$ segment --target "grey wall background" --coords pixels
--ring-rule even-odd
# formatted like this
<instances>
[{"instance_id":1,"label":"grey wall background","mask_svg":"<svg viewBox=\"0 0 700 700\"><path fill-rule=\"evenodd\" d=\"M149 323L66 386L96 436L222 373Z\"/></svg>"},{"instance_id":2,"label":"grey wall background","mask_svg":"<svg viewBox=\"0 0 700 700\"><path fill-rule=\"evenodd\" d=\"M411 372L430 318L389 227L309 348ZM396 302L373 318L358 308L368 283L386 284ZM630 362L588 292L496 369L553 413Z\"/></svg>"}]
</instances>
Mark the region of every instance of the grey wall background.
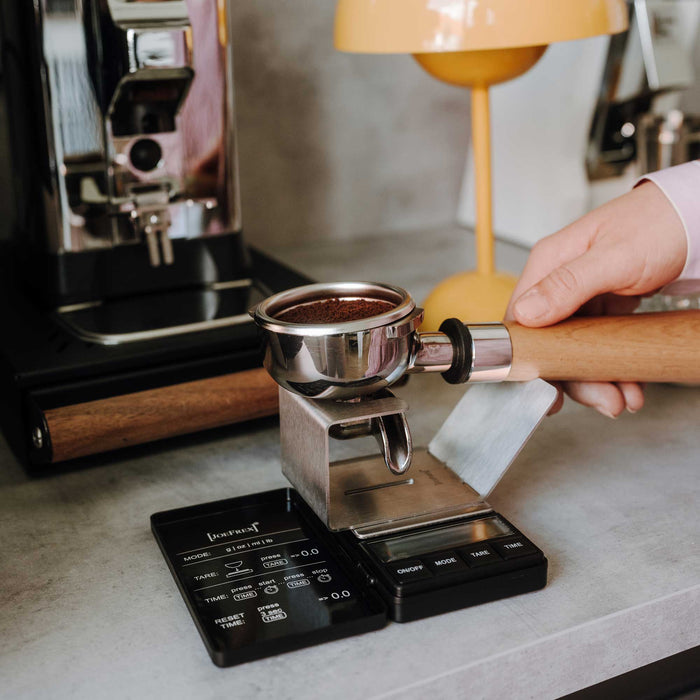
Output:
<instances>
[{"instance_id":1,"label":"grey wall background","mask_svg":"<svg viewBox=\"0 0 700 700\"><path fill-rule=\"evenodd\" d=\"M454 220L469 135L468 92L435 82L409 56L378 56L339 54L333 47L333 0L245 0L232 4L231 31L234 49L243 219L248 240L274 246L305 240L349 237L440 225Z\"/></svg>"}]
</instances>

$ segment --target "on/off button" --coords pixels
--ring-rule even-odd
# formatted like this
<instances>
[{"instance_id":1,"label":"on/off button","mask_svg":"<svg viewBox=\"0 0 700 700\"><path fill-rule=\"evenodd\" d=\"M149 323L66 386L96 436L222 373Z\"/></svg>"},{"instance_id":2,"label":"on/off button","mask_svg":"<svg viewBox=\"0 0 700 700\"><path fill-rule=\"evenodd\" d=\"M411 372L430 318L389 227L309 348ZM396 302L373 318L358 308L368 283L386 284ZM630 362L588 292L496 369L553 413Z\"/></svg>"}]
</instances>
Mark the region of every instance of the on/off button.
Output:
<instances>
[{"instance_id":1,"label":"on/off button","mask_svg":"<svg viewBox=\"0 0 700 700\"><path fill-rule=\"evenodd\" d=\"M388 564L387 567L396 581L401 584L407 583L423 579L429 578L433 575L420 560L407 560Z\"/></svg>"}]
</instances>

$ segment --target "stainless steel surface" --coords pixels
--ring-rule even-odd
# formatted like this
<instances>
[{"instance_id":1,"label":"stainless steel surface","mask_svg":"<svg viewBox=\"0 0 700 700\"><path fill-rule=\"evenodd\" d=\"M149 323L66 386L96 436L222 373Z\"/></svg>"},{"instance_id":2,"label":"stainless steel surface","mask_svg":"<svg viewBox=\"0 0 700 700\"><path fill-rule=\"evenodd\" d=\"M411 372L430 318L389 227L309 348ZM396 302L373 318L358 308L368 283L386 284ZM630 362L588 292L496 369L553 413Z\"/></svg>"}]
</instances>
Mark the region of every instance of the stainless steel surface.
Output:
<instances>
[{"instance_id":1,"label":"stainless steel surface","mask_svg":"<svg viewBox=\"0 0 700 700\"><path fill-rule=\"evenodd\" d=\"M596 180L620 175L635 158L637 147L644 142L640 134L640 122L645 116L655 113L655 101L658 96L690 87L694 83L693 56L697 26L700 0L628 0L630 8L630 26L628 31L611 38L598 100L592 123L587 160L589 179ZM641 163L640 172L649 172Z\"/></svg>"},{"instance_id":2,"label":"stainless steel surface","mask_svg":"<svg viewBox=\"0 0 700 700\"><path fill-rule=\"evenodd\" d=\"M363 421L403 413L408 409L406 403L389 394L382 398L351 402L318 401L303 398L280 387L279 394L280 431L282 471L318 516L327 524L335 523L334 504L331 499L331 481L335 466L330 463L330 434L335 426L354 425ZM377 463L381 465L381 474L374 483L382 484L394 479L403 479L390 475L383 460L380 456Z\"/></svg>"},{"instance_id":3,"label":"stainless steel surface","mask_svg":"<svg viewBox=\"0 0 700 700\"><path fill-rule=\"evenodd\" d=\"M251 310L251 315L263 330L265 343L264 366L281 387L304 396L321 399L348 399L375 393L397 381L407 370L412 354L416 328L422 319L422 312L405 290L388 285L362 282L308 285L274 295ZM288 309L307 303L330 298L384 300L395 304L395 308L385 313L363 320L334 324L298 324L281 321L275 317Z\"/></svg>"},{"instance_id":4,"label":"stainless steel surface","mask_svg":"<svg viewBox=\"0 0 700 700\"><path fill-rule=\"evenodd\" d=\"M408 424L403 414L396 414L389 416L384 416L364 419L350 423L331 425L328 434L331 439L340 440L350 440L370 436L375 438L382 453L386 465L393 474L402 474L410 467L412 452L412 438Z\"/></svg>"},{"instance_id":5,"label":"stainless steel surface","mask_svg":"<svg viewBox=\"0 0 700 700\"><path fill-rule=\"evenodd\" d=\"M387 468L395 475L402 475L408 470L412 463L413 445L410 430L405 415L401 413L382 416L376 418L372 421L377 427L376 436Z\"/></svg>"},{"instance_id":6,"label":"stainless steel surface","mask_svg":"<svg viewBox=\"0 0 700 700\"><path fill-rule=\"evenodd\" d=\"M450 369L453 359L454 351L450 339L443 333L418 333L414 347L414 351L407 371L414 373L425 372L443 372Z\"/></svg>"},{"instance_id":7,"label":"stainless steel surface","mask_svg":"<svg viewBox=\"0 0 700 700\"><path fill-rule=\"evenodd\" d=\"M328 524L332 530L351 529L361 539L398 532L425 524L445 522L467 515L485 513L492 510L469 485L465 483L452 471L422 448L415 451L410 480L396 476L387 478L387 473L381 458L371 457L334 464L330 470L331 488L332 517ZM370 488L376 483L389 484L383 488Z\"/></svg>"},{"instance_id":8,"label":"stainless steel surface","mask_svg":"<svg viewBox=\"0 0 700 700\"><path fill-rule=\"evenodd\" d=\"M496 385L475 385L469 388L428 446L429 452L448 466L484 498L488 496L546 415L558 396L556 388L540 379L524 383L507 382Z\"/></svg>"},{"instance_id":9,"label":"stainless steel surface","mask_svg":"<svg viewBox=\"0 0 700 700\"><path fill-rule=\"evenodd\" d=\"M33 446L38 450L42 449L44 442L44 435L42 430L40 426L35 426L32 431L31 438Z\"/></svg>"},{"instance_id":10,"label":"stainless steel surface","mask_svg":"<svg viewBox=\"0 0 700 700\"><path fill-rule=\"evenodd\" d=\"M250 318L246 310L250 304L269 295L269 290L258 287L249 277L225 283L213 284L203 289L170 291L164 294L153 294L140 298L86 303L59 307L53 315L75 335L85 341L105 345L119 345L215 329L248 323Z\"/></svg>"},{"instance_id":11,"label":"stainless steel surface","mask_svg":"<svg viewBox=\"0 0 700 700\"><path fill-rule=\"evenodd\" d=\"M487 514L493 511L493 507L483 500L472 500L439 510L431 510L428 501L435 495L441 498L447 493L436 494L435 485L428 480L424 480L418 485L422 488L420 493L414 492L410 494L425 507L429 508L427 512L393 520L385 521L351 528L352 532L360 539L368 539L387 535L400 533L418 527L450 522L468 516ZM450 470L443 465L430 473L439 478L444 478L447 486L452 485L456 488L450 490L453 497L457 495L467 496L469 492L465 489L466 484L455 479Z\"/></svg>"},{"instance_id":12,"label":"stainless steel surface","mask_svg":"<svg viewBox=\"0 0 700 700\"><path fill-rule=\"evenodd\" d=\"M645 115L640 121L637 141L640 170L645 173L652 172L696 159L700 157L700 118L689 116L678 110L671 110L667 115Z\"/></svg>"},{"instance_id":13,"label":"stainless steel surface","mask_svg":"<svg viewBox=\"0 0 700 700\"><path fill-rule=\"evenodd\" d=\"M472 365L469 382L497 382L504 381L508 376L512 361L512 345L507 328L499 323L491 323L487 324L466 324L472 339Z\"/></svg>"},{"instance_id":14,"label":"stainless steel surface","mask_svg":"<svg viewBox=\"0 0 700 700\"><path fill-rule=\"evenodd\" d=\"M412 467L407 478L399 473L392 474L387 471L385 458L377 455L331 462L329 441L332 435L342 435L344 426L349 426L348 435L362 435L367 433L366 421L382 420L395 421L397 430L402 430L398 422L405 421L406 404L392 396L353 402L317 401L300 397L280 388L280 430L283 473L325 524L332 530L353 529L361 538L397 531L425 523L454 519L469 513L487 512L490 508L469 485L424 449L413 451ZM397 438L390 429L386 435L392 444ZM395 449L391 443L386 449Z\"/></svg>"},{"instance_id":15,"label":"stainless steel surface","mask_svg":"<svg viewBox=\"0 0 700 700\"><path fill-rule=\"evenodd\" d=\"M34 3L48 141L53 167L45 187L47 216L46 239L36 243L42 251L66 253L106 248L145 240L153 265L172 262L171 239L210 236L240 229L233 100L231 49L227 41L227 0L108 0L99 3L80 0L42 0Z\"/></svg>"},{"instance_id":16,"label":"stainless steel surface","mask_svg":"<svg viewBox=\"0 0 700 700\"><path fill-rule=\"evenodd\" d=\"M251 315L261 327L272 332L304 337L311 336L329 336L359 332L381 327L390 329L395 322L404 321L416 308L415 302L406 290L395 286L370 282L339 282L310 284L283 291L268 298L251 310ZM306 305L335 298L349 301L358 300L384 301L393 305L392 309L384 313L364 319L339 323L301 324L282 321L278 317L285 312Z\"/></svg>"}]
</instances>

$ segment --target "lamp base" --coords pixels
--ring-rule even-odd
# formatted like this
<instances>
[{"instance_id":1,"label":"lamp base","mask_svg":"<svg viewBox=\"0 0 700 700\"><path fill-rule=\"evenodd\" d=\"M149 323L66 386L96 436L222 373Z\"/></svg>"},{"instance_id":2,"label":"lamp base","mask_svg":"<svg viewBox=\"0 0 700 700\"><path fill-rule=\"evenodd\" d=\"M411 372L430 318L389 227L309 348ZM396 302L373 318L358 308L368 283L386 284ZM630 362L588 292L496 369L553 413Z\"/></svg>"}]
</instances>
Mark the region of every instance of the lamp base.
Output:
<instances>
[{"instance_id":1,"label":"lamp base","mask_svg":"<svg viewBox=\"0 0 700 700\"><path fill-rule=\"evenodd\" d=\"M495 273L487 275L472 271L455 274L442 282L429 294L424 303L425 315L420 331L437 331L442 321L448 318L455 317L466 322L476 323L500 321L503 317L517 281L517 277L503 273Z\"/></svg>"}]
</instances>

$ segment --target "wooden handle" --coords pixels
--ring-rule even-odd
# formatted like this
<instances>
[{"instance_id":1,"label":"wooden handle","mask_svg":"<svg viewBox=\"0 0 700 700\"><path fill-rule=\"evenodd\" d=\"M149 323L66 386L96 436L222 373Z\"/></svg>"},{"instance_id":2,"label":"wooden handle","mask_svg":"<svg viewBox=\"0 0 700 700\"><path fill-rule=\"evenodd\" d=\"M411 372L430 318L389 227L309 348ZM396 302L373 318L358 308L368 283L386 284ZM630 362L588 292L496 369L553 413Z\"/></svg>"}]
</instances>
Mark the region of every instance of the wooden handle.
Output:
<instances>
[{"instance_id":1,"label":"wooden handle","mask_svg":"<svg viewBox=\"0 0 700 700\"><path fill-rule=\"evenodd\" d=\"M610 317L576 317L553 326L542 328L527 328L514 323L506 323L513 345L513 361L508 380L519 381L541 378L551 380L677 382L700 383L700 311L681 311Z\"/></svg>"},{"instance_id":2,"label":"wooden handle","mask_svg":"<svg viewBox=\"0 0 700 700\"><path fill-rule=\"evenodd\" d=\"M278 387L265 370L260 368L191 382L48 410L44 413L52 447L52 463L84 456L271 415L278 411Z\"/></svg>"}]
</instances>

